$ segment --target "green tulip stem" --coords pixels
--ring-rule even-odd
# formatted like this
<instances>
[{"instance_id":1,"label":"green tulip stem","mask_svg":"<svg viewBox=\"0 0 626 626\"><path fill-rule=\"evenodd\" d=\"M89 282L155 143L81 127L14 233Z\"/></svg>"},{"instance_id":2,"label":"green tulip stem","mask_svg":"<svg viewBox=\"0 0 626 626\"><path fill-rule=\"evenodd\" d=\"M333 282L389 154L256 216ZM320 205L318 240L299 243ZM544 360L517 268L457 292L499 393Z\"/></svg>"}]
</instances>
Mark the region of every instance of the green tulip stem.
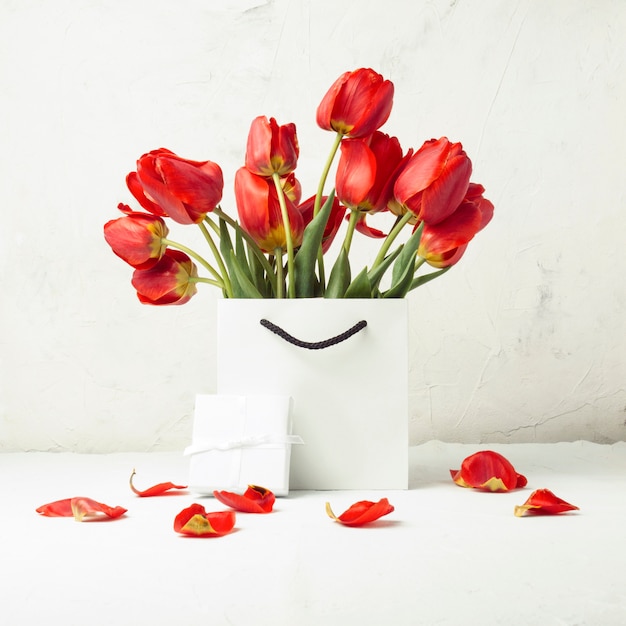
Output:
<instances>
[{"instance_id":1,"label":"green tulip stem","mask_svg":"<svg viewBox=\"0 0 626 626\"><path fill-rule=\"evenodd\" d=\"M283 223L287 253L287 266L288 288L288 298L295 298L296 293L295 288L296 287L294 279L295 272L294 267L294 251L292 235L288 211L283 190L281 185L279 173L275 172L271 175L277 192Z\"/></svg>"},{"instance_id":2,"label":"green tulip stem","mask_svg":"<svg viewBox=\"0 0 626 626\"><path fill-rule=\"evenodd\" d=\"M315 217L321 209L324 189L329 172L339 147L343 138L343 134L338 131L335 135L331 150L322 171L322 174L319 181L314 203L313 216ZM317 256L317 260L320 284L323 292L325 288L325 275L323 251L320 245Z\"/></svg>"},{"instance_id":3,"label":"green tulip stem","mask_svg":"<svg viewBox=\"0 0 626 626\"><path fill-rule=\"evenodd\" d=\"M337 132L329 155L322 172L319 183L314 203L314 208L313 215L316 216L320 210L322 205L322 199L327 178L338 149L343 138L343 133Z\"/></svg>"},{"instance_id":4,"label":"green tulip stem","mask_svg":"<svg viewBox=\"0 0 626 626\"><path fill-rule=\"evenodd\" d=\"M209 225L209 226L218 237L220 237L220 231L219 227L214 221L210 219L208 215L206 215L204 219L205 223Z\"/></svg>"},{"instance_id":5,"label":"green tulip stem","mask_svg":"<svg viewBox=\"0 0 626 626\"><path fill-rule=\"evenodd\" d=\"M283 256L282 247L278 247L274 250L276 270L275 274L277 283L276 286L276 298L284 298L284 286L283 265L282 254Z\"/></svg>"},{"instance_id":6,"label":"green tulip stem","mask_svg":"<svg viewBox=\"0 0 626 626\"><path fill-rule=\"evenodd\" d=\"M414 273L416 273L419 269L426 261L426 259L422 257L418 257L416 260L414 269Z\"/></svg>"},{"instance_id":7,"label":"green tulip stem","mask_svg":"<svg viewBox=\"0 0 626 626\"><path fill-rule=\"evenodd\" d=\"M217 280L222 281L223 279L219 272L201 256L193 250L184 245L163 237L161 243L169 247L177 249L185 253L197 261L214 276Z\"/></svg>"},{"instance_id":8,"label":"green tulip stem","mask_svg":"<svg viewBox=\"0 0 626 626\"><path fill-rule=\"evenodd\" d=\"M405 214L397 219L392 229L387 236L380 249L371 269L376 268L384 259L390 247L398 235L404 227L414 215L412 212L407 210Z\"/></svg>"},{"instance_id":9,"label":"green tulip stem","mask_svg":"<svg viewBox=\"0 0 626 626\"><path fill-rule=\"evenodd\" d=\"M355 228L359 218L359 210L351 210L349 221L346 234L344 240L343 245L346 255L349 254L353 236Z\"/></svg>"},{"instance_id":10,"label":"green tulip stem","mask_svg":"<svg viewBox=\"0 0 626 626\"><path fill-rule=\"evenodd\" d=\"M215 280L203 277L189 277L188 282L191 283L204 283L212 285L217 287L224 290L224 285L223 281L219 280Z\"/></svg>"},{"instance_id":11,"label":"green tulip stem","mask_svg":"<svg viewBox=\"0 0 626 626\"><path fill-rule=\"evenodd\" d=\"M222 279L224 283L224 287L227 297L232 298L234 294L233 293L232 285L224 262L219 250L209 232L206 226L202 221L198 225L206 240L218 264Z\"/></svg>"},{"instance_id":12,"label":"green tulip stem","mask_svg":"<svg viewBox=\"0 0 626 626\"><path fill-rule=\"evenodd\" d=\"M216 207L213 212L217 217L223 220L242 236L261 264L272 284L274 292L276 291L275 278L274 270L265 255L258 246L252 237L242 228L240 224L222 210L221 207ZM219 233L219 227L211 220L207 216L204 220L209 222L213 229Z\"/></svg>"}]
</instances>

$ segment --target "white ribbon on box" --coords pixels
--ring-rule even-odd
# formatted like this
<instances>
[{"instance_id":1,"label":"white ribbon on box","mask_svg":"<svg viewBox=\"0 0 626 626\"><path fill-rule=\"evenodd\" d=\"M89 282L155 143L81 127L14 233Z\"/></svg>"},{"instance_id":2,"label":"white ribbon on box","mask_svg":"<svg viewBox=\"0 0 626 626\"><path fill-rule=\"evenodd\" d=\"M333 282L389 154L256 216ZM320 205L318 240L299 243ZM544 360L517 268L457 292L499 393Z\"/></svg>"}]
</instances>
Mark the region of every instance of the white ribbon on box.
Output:
<instances>
[{"instance_id":1,"label":"white ribbon on box","mask_svg":"<svg viewBox=\"0 0 626 626\"><path fill-rule=\"evenodd\" d=\"M233 395L197 395L196 402L192 443L183 453L190 456L190 488L198 493L211 494L215 490L245 490L249 484L256 484L271 490L277 495L287 495L289 488L289 469L291 444L304 443L299 436L291 434L291 400L290 396L268 395L239 396Z\"/></svg>"}]
</instances>

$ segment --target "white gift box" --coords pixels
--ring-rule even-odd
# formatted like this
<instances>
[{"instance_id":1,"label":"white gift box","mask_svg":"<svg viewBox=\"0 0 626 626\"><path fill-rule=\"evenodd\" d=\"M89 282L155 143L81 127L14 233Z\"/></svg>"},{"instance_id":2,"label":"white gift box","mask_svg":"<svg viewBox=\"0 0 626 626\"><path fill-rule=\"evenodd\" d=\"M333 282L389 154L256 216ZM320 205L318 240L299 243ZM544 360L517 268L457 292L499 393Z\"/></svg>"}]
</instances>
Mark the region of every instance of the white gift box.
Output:
<instances>
[{"instance_id":1,"label":"white gift box","mask_svg":"<svg viewBox=\"0 0 626 626\"><path fill-rule=\"evenodd\" d=\"M197 493L212 495L214 490L227 490L241 493L251 484L269 489L277 496L288 495L291 445L302 442L299 436L291 434L291 397L278 395L256 395L250 396L228 395L197 395L196 399L192 439L192 443L184 452L191 456L190 465L189 488Z\"/></svg>"}]
</instances>

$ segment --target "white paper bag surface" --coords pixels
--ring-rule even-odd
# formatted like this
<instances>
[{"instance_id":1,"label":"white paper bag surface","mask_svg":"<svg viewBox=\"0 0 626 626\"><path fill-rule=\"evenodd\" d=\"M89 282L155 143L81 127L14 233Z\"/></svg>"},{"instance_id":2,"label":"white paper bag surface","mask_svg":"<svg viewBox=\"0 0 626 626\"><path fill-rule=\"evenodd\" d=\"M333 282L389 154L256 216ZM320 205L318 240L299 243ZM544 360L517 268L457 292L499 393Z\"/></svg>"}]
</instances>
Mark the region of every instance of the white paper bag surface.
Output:
<instances>
[{"instance_id":1,"label":"white paper bag surface","mask_svg":"<svg viewBox=\"0 0 626 626\"><path fill-rule=\"evenodd\" d=\"M405 300L317 299L265 300L230 299L218 301L218 394L279 394L292 396L293 431L302 437L304 445L294 446L291 458L290 489L405 489L408 485L408 391L407 304ZM268 320L296 338L311 342L321 341L339 335L363 319L368 323L366 327L344 341L323 349L313 350L294 346L261 325L261 319Z\"/></svg>"},{"instance_id":2,"label":"white paper bag surface","mask_svg":"<svg viewBox=\"0 0 626 626\"><path fill-rule=\"evenodd\" d=\"M291 435L291 425L290 412L291 400L288 396L266 395L197 395L196 399L192 443L184 452L191 456L189 488L197 493L212 494L214 490L227 490L242 493L251 483L271 490L277 496L287 495L289 488L289 469L291 444L300 441L299 437Z\"/></svg>"}]
</instances>

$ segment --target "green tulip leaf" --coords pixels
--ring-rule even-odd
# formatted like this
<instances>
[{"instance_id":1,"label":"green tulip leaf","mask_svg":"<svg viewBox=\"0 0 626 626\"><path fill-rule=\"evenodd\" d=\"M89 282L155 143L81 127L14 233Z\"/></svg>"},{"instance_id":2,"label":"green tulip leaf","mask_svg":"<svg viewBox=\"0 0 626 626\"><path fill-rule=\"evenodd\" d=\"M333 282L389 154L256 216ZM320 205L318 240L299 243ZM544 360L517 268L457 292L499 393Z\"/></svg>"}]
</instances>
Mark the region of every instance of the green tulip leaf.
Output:
<instances>
[{"instance_id":1,"label":"green tulip leaf","mask_svg":"<svg viewBox=\"0 0 626 626\"><path fill-rule=\"evenodd\" d=\"M381 279L391 264L398 257L403 247L402 245L391 254L384 258L382 262L368 272L368 276L372 289L372 294L374 290L378 290Z\"/></svg>"},{"instance_id":2,"label":"green tulip leaf","mask_svg":"<svg viewBox=\"0 0 626 626\"><path fill-rule=\"evenodd\" d=\"M372 286L366 266L350 284L347 289L344 296L346 298L373 298Z\"/></svg>"},{"instance_id":3,"label":"green tulip leaf","mask_svg":"<svg viewBox=\"0 0 626 626\"><path fill-rule=\"evenodd\" d=\"M409 291L429 282L440 276L446 272L451 269L452 265L419 277L415 277L412 282Z\"/></svg>"},{"instance_id":4,"label":"green tulip leaf","mask_svg":"<svg viewBox=\"0 0 626 626\"><path fill-rule=\"evenodd\" d=\"M340 252L330 274L327 287L324 296L327 298L343 298L351 281L351 274L348 256L343 246Z\"/></svg>"},{"instance_id":5,"label":"green tulip leaf","mask_svg":"<svg viewBox=\"0 0 626 626\"><path fill-rule=\"evenodd\" d=\"M334 189L318 213L304 230L302 243L295 256L294 263L296 297L314 297L319 288L315 270L318 254L321 247L324 231L330 215L334 199Z\"/></svg>"},{"instance_id":6,"label":"green tulip leaf","mask_svg":"<svg viewBox=\"0 0 626 626\"><path fill-rule=\"evenodd\" d=\"M406 242L394 265L392 276L392 286L396 285L401 280L406 276L407 268L414 263L416 253L419 246L423 229L423 221L420 225Z\"/></svg>"},{"instance_id":7,"label":"green tulip leaf","mask_svg":"<svg viewBox=\"0 0 626 626\"><path fill-rule=\"evenodd\" d=\"M258 299L263 298L263 296L252 282L243 268L235 254L234 250L231 250L228 259L229 266L232 270L231 281L233 285L233 291L235 297L244 298L254 298Z\"/></svg>"}]
</instances>

